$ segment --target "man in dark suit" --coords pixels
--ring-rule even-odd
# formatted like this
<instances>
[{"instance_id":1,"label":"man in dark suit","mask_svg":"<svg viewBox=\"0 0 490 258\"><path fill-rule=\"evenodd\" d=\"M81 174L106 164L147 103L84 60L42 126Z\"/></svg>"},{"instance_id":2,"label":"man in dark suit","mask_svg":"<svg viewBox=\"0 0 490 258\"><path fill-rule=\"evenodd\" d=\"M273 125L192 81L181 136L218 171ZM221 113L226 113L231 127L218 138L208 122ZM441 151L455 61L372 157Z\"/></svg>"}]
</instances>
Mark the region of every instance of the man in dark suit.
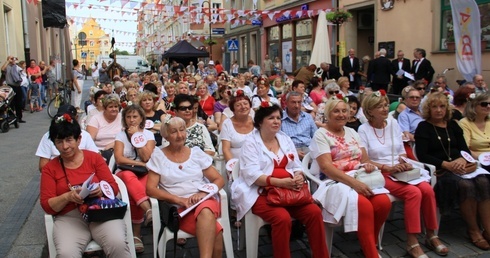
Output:
<instances>
[{"instance_id":1,"label":"man in dark suit","mask_svg":"<svg viewBox=\"0 0 490 258\"><path fill-rule=\"evenodd\" d=\"M410 60L406 58L404 58L404 52L400 49L397 54L397 59L392 60L392 64L393 70L395 74L393 77L392 84L393 94L400 95L403 88L408 85L408 83L409 79L402 75L396 75L397 72L402 71L410 73L411 71L411 67Z\"/></svg>"},{"instance_id":2,"label":"man in dark suit","mask_svg":"<svg viewBox=\"0 0 490 258\"><path fill-rule=\"evenodd\" d=\"M415 80L424 80L429 84L432 80L433 76L435 72L432 66L430 61L425 58L426 56L426 52L425 50L420 48L416 48L414 51L414 56L415 60L413 62L412 69L412 73L414 76Z\"/></svg>"},{"instance_id":3,"label":"man in dark suit","mask_svg":"<svg viewBox=\"0 0 490 258\"><path fill-rule=\"evenodd\" d=\"M360 69L360 64L359 60L355 55L355 51L354 49L350 49L348 53L349 54L348 56L343 58L342 60L341 67L343 72L343 76L345 76L349 78L350 85L353 89L357 89L359 88L360 80L361 82L360 77L358 73Z\"/></svg>"},{"instance_id":4,"label":"man in dark suit","mask_svg":"<svg viewBox=\"0 0 490 258\"><path fill-rule=\"evenodd\" d=\"M338 80L338 79L341 75L338 68L333 65L334 64L329 64L325 62L322 62L320 66L321 69L323 70L322 75L322 81L329 80L333 79Z\"/></svg>"},{"instance_id":5,"label":"man in dark suit","mask_svg":"<svg viewBox=\"0 0 490 258\"><path fill-rule=\"evenodd\" d=\"M391 80L391 76L393 73L391 62L386 56L386 49L383 48L379 50L380 56L372 61L372 65L370 64L368 68L368 74L372 74L373 78L371 86L374 91L382 89L386 91Z\"/></svg>"}]
</instances>

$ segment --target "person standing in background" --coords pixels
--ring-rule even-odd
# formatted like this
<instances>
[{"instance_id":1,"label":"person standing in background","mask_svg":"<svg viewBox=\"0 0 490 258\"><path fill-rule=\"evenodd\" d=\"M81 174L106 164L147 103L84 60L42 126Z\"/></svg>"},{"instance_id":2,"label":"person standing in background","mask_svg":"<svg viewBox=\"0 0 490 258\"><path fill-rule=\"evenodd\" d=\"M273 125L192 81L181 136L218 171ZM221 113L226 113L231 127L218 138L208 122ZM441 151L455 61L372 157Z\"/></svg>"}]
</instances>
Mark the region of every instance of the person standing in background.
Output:
<instances>
[{"instance_id":1,"label":"person standing in background","mask_svg":"<svg viewBox=\"0 0 490 258\"><path fill-rule=\"evenodd\" d=\"M56 70L55 60L50 60L50 62L49 66L47 66L46 76L47 78L47 84L46 88L48 92L49 99L52 99L54 96L54 94L58 93L58 88L56 82L57 77Z\"/></svg>"},{"instance_id":2,"label":"person standing in background","mask_svg":"<svg viewBox=\"0 0 490 258\"><path fill-rule=\"evenodd\" d=\"M359 84L360 78L358 73L360 69L360 64L359 60L355 55L355 51L354 49L350 49L348 53L350 54L348 56L343 58L342 60L341 67L343 72L343 76L345 76L349 78L350 85L351 85L353 89L357 89L359 88ZM368 79L369 81L369 76Z\"/></svg>"},{"instance_id":3,"label":"person standing in background","mask_svg":"<svg viewBox=\"0 0 490 258\"><path fill-rule=\"evenodd\" d=\"M22 113L24 104L22 101L23 94L21 86L22 80L21 74L22 68L16 64L17 58L12 56L8 56L7 61L2 65L1 70L5 75L5 81L8 86L12 87L15 93L12 104L15 108L16 115L19 123L26 123L22 118Z\"/></svg>"},{"instance_id":4,"label":"person standing in background","mask_svg":"<svg viewBox=\"0 0 490 258\"><path fill-rule=\"evenodd\" d=\"M94 87L95 86L99 83L99 69L98 62L94 62L94 65L91 67L92 71L92 79L94 83Z\"/></svg>"},{"instance_id":5,"label":"person standing in background","mask_svg":"<svg viewBox=\"0 0 490 258\"><path fill-rule=\"evenodd\" d=\"M188 66L186 68L186 72L189 74L194 75L196 69L193 63L193 61L190 61Z\"/></svg>"},{"instance_id":6,"label":"person standing in background","mask_svg":"<svg viewBox=\"0 0 490 258\"><path fill-rule=\"evenodd\" d=\"M83 111L80 109L82 94L84 80L84 76L81 70L80 64L78 60L74 58L73 63L73 67L72 74L73 82L72 101L72 105L76 108L79 113Z\"/></svg>"},{"instance_id":7,"label":"person standing in background","mask_svg":"<svg viewBox=\"0 0 490 258\"><path fill-rule=\"evenodd\" d=\"M412 73L414 76L415 80L426 80L428 86L432 81L433 76L435 72L432 66L430 61L425 58L426 56L426 52L425 50L420 48L416 48L414 51L414 58L412 68Z\"/></svg>"},{"instance_id":8,"label":"person standing in background","mask_svg":"<svg viewBox=\"0 0 490 258\"><path fill-rule=\"evenodd\" d=\"M408 85L408 78L406 78L402 73L401 75L401 71L406 72L410 72L411 70L410 60L406 58L404 58L404 52L400 49L397 54L397 59L392 60L392 62L393 70L395 74L392 79L393 90L393 94L399 95L401 94L401 90Z\"/></svg>"},{"instance_id":9,"label":"person standing in background","mask_svg":"<svg viewBox=\"0 0 490 258\"><path fill-rule=\"evenodd\" d=\"M263 62L262 69L267 76L268 77L272 76L271 75L272 67L273 67L272 60L270 59L268 54L266 54Z\"/></svg>"},{"instance_id":10,"label":"person standing in background","mask_svg":"<svg viewBox=\"0 0 490 258\"><path fill-rule=\"evenodd\" d=\"M231 70L230 72L232 76L236 77L238 75L239 71L239 66L237 61L236 59L233 63L232 68L231 66Z\"/></svg>"},{"instance_id":11,"label":"person standing in background","mask_svg":"<svg viewBox=\"0 0 490 258\"><path fill-rule=\"evenodd\" d=\"M392 65L390 60L386 58L386 49L382 48L379 52L380 53L380 57L373 60L372 65L370 64L368 68L368 74L372 74L375 76L372 80L372 89L375 91L382 89L386 91L388 90L388 85L391 80L391 75L395 73L393 73Z\"/></svg>"}]
</instances>

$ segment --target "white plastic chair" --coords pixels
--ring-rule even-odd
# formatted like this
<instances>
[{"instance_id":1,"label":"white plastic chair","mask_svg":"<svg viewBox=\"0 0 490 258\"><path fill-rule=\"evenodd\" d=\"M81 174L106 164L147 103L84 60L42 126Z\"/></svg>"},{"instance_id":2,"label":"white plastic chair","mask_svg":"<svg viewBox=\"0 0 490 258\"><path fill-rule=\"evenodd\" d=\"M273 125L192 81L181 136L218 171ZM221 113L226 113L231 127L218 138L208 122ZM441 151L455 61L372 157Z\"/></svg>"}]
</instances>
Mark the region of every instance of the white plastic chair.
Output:
<instances>
[{"instance_id":1,"label":"white plastic chair","mask_svg":"<svg viewBox=\"0 0 490 258\"><path fill-rule=\"evenodd\" d=\"M109 170L114 174L114 172L115 172L117 168L116 167L116 162L114 154L113 154L110 159L108 163Z\"/></svg>"},{"instance_id":2,"label":"white plastic chair","mask_svg":"<svg viewBox=\"0 0 490 258\"><path fill-rule=\"evenodd\" d=\"M246 258L254 258L258 257L258 250L259 232L261 227L269 223L265 222L263 219L249 211L244 215L244 220L246 231L245 237L246 253ZM237 179L239 175L239 169L240 165L238 160L233 167L232 174L233 180Z\"/></svg>"},{"instance_id":3,"label":"white plastic chair","mask_svg":"<svg viewBox=\"0 0 490 258\"><path fill-rule=\"evenodd\" d=\"M153 249L154 257L156 258L159 253L161 258L166 256L166 245L168 241L174 238L174 234L167 228L165 228L159 242L158 237L160 231L161 225L160 216L160 212L158 204L158 200L154 198L150 198L151 205L152 209L153 221ZM229 220L228 207L228 201L226 192L222 189L219 191L221 203L221 216L217 220L223 228L223 239L226 256L230 258L234 257L233 252L233 248L230 224ZM187 233L181 230L179 230L177 234L177 238L192 238L196 236Z\"/></svg>"},{"instance_id":4,"label":"white plastic chair","mask_svg":"<svg viewBox=\"0 0 490 258\"><path fill-rule=\"evenodd\" d=\"M313 174L309 166L309 165L312 160L312 159L309 152L307 155L305 155L302 162L303 172L308 178L311 182L311 185L315 185L316 187L322 183L325 183L315 176ZM332 249L333 235L333 227L336 227L335 226L329 223L325 223L325 227L327 244L330 254ZM384 228L384 223L383 225L378 236L378 244L379 250L382 250L382 247L381 242L383 234ZM389 196L391 202L397 201L401 201L401 199L395 197L389 194L388 193L388 198ZM318 170L318 167L314 167L317 168ZM318 171L313 171L316 172Z\"/></svg>"},{"instance_id":5,"label":"white plastic chair","mask_svg":"<svg viewBox=\"0 0 490 258\"><path fill-rule=\"evenodd\" d=\"M310 189L315 190L317 189L320 184L325 183L317 177L313 175L312 171L310 169L310 162L312 162L311 153L307 153L303 158L302 162L303 174L309 179L310 183ZM330 223L324 222L325 231L326 239L326 243L328 248L329 254L330 257L331 255L332 249L333 235L334 231L333 227L336 227ZM312 193L314 192L313 190Z\"/></svg>"},{"instance_id":6,"label":"white plastic chair","mask_svg":"<svg viewBox=\"0 0 490 258\"><path fill-rule=\"evenodd\" d=\"M124 222L126 226L127 233L126 240L128 243L131 254L131 257L136 258L136 254L133 237L132 225L130 211L130 206L129 199L126 186L122 180L118 176L113 175L115 180L118 185L119 191L119 196L127 205L127 209L124 218ZM45 214L45 225L48 243L49 257L52 258L56 258L57 254L53 238L53 234L54 220L52 215ZM102 250L102 247L93 240L91 240L85 249L85 253L89 252L98 251Z\"/></svg>"}]
</instances>

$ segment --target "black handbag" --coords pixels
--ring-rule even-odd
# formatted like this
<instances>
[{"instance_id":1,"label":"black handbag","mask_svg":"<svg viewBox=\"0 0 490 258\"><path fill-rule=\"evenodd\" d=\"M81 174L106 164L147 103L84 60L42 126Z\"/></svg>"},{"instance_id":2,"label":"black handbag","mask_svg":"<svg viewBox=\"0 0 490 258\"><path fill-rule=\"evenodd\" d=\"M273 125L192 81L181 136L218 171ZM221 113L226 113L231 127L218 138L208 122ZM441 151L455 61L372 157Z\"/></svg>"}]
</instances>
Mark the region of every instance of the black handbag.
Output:
<instances>
[{"instance_id":1,"label":"black handbag","mask_svg":"<svg viewBox=\"0 0 490 258\"><path fill-rule=\"evenodd\" d=\"M123 170L131 171L136 175L139 177L140 177L144 176L148 174L148 168L147 170L146 166L136 165L129 165L121 164L123 165L118 165L118 167L119 169L125 171Z\"/></svg>"},{"instance_id":2,"label":"black handbag","mask_svg":"<svg viewBox=\"0 0 490 258\"><path fill-rule=\"evenodd\" d=\"M78 206L78 210L82 215L83 219L89 222L105 222L110 220L119 219L123 219L125 215L127 209L127 205L128 204L117 198L111 199L104 197L89 198L87 197L84 202L84 203Z\"/></svg>"},{"instance_id":3,"label":"black handbag","mask_svg":"<svg viewBox=\"0 0 490 258\"><path fill-rule=\"evenodd\" d=\"M158 237L158 242L153 244L158 244L165 228L166 227L172 232L174 233L174 258L176 257L177 241L177 234L180 226L179 215L177 209L177 207L172 205L167 202L160 200L158 200L160 215L161 226ZM157 257L160 257L158 253L157 252ZM162 243L165 244L167 243Z\"/></svg>"},{"instance_id":4,"label":"black handbag","mask_svg":"<svg viewBox=\"0 0 490 258\"><path fill-rule=\"evenodd\" d=\"M125 215L127 209L127 205L128 204L117 198L111 199L104 196L99 197L86 197L83 204L77 205L77 207L82 216L83 219L88 222L105 222L110 220L119 219L123 219ZM63 160L60 155L59 159L65 178L67 184L71 189L71 185L68 179Z\"/></svg>"},{"instance_id":5,"label":"black handbag","mask_svg":"<svg viewBox=\"0 0 490 258\"><path fill-rule=\"evenodd\" d=\"M136 176L140 177L144 176L148 174L148 170L146 167L146 166L137 165L133 165L121 164L122 165L117 165L118 168L122 170L132 171ZM138 156L138 153L134 147L133 148L133 149L135 153L135 158L132 160L136 160ZM125 132L129 142L131 143L131 140L126 130Z\"/></svg>"},{"instance_id":6,"label":"black handbag","mask_svg":"<svg viewBox=\"0 0 490 258\"><path fill-rule=\"evenodd\" d=\"M111 148L106 150L101 150L100 153L105 160L107 165L109 164L110 160L111 159L114 152L114 150L115 149Z\"/></svg>"}]
</instances>

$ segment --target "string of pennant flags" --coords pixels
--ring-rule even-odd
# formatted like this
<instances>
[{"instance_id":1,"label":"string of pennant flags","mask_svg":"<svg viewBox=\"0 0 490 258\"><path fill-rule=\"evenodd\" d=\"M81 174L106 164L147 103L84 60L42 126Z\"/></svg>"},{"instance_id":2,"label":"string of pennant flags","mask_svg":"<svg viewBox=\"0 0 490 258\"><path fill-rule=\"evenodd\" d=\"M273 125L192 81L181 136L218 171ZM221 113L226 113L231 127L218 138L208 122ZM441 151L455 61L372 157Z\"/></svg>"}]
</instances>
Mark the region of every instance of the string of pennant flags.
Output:
<instances>
[{"instance_id":1,"label":"string of pennant flags","mask_svg":"<svg viewBox=\"0 0 490 258\"><path fill-rule=\"evenodd\" d=\"M184 0L182 6L162 4L163 0L153 0L153 3L149 3L145 0L99 0L86 3L87 0L65 1L66 8L77 10L101 10L112 13L118 14L118 18L104 18L72 16L67 17L70 23L83 26L88 19L93 19L99 22L137 22L149 24L165 23L169 19L177 19L181 22L192 24L229 24L233 26L249 24L254 24L254 21L259 21L260 24L267 19L274 21L283 19L286 20L302 18L311 18L318 15L322 11L328 13L336 10L331 8L326 9L304 10L258 10L236 9L212 8L201 7L204 0L199 0L199 6L186 6L189 0ZM137 42L115 42L119 46L136 47L138 48L150 46L158 50L164 48L164 45L182 40L194 39L195 40L208 39L208 35L190 35L177 36L159 35L162 33L145 34L141 31L137 32L118 30L97 25L101 29L124 35L133 36L138 38ZM42 0L25 0L31 4L39 4ZM255 5L257 0L253 0ZM150 37L152 42L148 42Z\"/></svg>"},{"instance_id":2,"label":"string of pennant flags","mask_svg":"<svg viewBox=\"0 0 490 258\"><path fill-rule=\"evenodd\" d=\"M211 8L211 19L209 19L209 8L198 6L180 6L160 4L160 0L154 0L154 3L125 0L98 0L99 4L85 4L86 0L80 0L76 2L65 2L66 8L83 9L101 9L105 11L121 13L121 17L126 16L134 16L140 14L137 20L148 20L148 16L153 14L153 19L161 22L161 18L169 17L170 18L187 18L191 24L224 23L234 23L239 24L234 20L268 19L273 21L277 18L282 17L310 17L317 16L322 11L330 12L335 10L333 9L299 10L255 10L235 9ZM117 8L113 4L119 2L122 10L115 10L110 8ZM37 4L40 0L27 0L28 3L33 3ZM109 4L103 4L103 2L109 2Z\"/></svg>"}]
</instances>

